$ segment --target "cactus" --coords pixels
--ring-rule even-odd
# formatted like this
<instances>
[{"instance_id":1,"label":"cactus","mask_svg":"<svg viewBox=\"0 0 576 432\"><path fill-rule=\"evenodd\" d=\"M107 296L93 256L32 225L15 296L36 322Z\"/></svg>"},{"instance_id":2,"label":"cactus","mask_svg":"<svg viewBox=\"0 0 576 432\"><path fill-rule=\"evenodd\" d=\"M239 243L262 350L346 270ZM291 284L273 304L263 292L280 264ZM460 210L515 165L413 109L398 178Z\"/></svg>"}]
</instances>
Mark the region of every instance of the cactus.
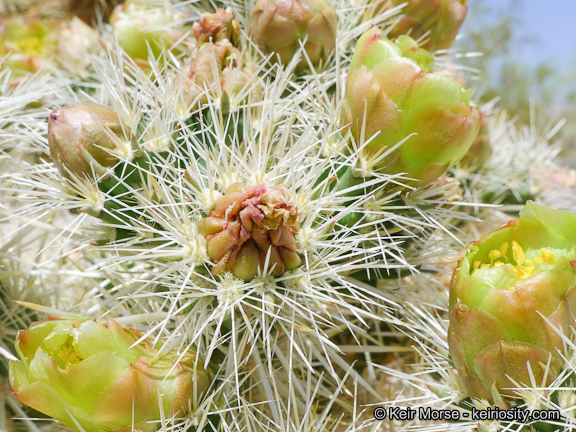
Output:
<instances>
[{"instance_id":1,"label":"cactus","mask_svg":"<svg viewBox=\"0 0 576 432\"><path fill-rule=\"evenodd\" d=\"M0 429L49 427L49 416L76 430L234 431L268 429L292 431L418 430L496 428L524 431L568 424L573 409L571 339L567 330L560 345L557 330L571 326L570 229L561 224L573 217L529 204L520 217L517 246L500 239L514 224L489 234L477 218L504 218L519 207L485 207L482 196L495 188L492 205L525 188L539 200L569 207L571 177L559 174L551 161L557 149L542 135L516 128L494 107L481 106L490 125L491 154L483 166L463 160L480 125L471 95L452 79L451 52L431 54L407 34L385 41L381 31L364 22L367 2L329 4L323 1L277 2L132 0L117 10L110 26L98 27L98 45L77 65L71 57L77 47L61 41L49 70L15 76L7 68L0 72L0 172ZM448 407L459 412L490 407L527 409L560 407L565 418L551 423L462 420L444 424L419 418L405 424L388 418L378 424L366 406ZM510 317L485 318L498 289L489 290L481 277L505 270L519 287L539 278L550 280L543 316L531 312L526 332ZM104 404L105 416L93 406L109 393L98 386L122 380L128 369L143 362L158 372L146 377L149 392L123 393L135 406ZM519 356L499 370L493 358L510 344L531 348L530 369L515 368ZM475 320L501 329L499 343L479 337ZM109 354L124 367L86 372L89 361L102 361ZM470 238L479 239L457 269L450 299L448 279ZM87 328L103 335L88 347L99 352L86 357L81 336ZM58 385L75 369L85 374L71 390ZM400 22L388 13L374 19L389 31ZM477 307L468 300L479 288L491 302ZM523 222L537 214L544 231L528 230ZM40 375L31 372L41 358L52 360ZM32 390L40 386L52 398L38 398ZM15 392L22 402L10 393L9 363ZM282 13L266 15L275 4ZM446 35L458 31L446 22ZM194 368L183 373L177 364Z\"/></svg>"}]
</instances>

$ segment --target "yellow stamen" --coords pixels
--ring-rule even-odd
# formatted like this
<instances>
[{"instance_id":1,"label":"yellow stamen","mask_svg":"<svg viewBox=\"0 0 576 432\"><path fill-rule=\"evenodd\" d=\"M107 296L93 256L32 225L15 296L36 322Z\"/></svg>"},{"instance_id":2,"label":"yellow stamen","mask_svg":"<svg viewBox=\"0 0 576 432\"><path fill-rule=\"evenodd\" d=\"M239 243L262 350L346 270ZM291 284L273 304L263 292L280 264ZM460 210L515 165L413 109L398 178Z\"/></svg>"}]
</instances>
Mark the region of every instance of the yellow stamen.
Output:
<instances>
[{"instance_id":1,"label":"yellow stamen","mask_svg":"<svg viewBox=\"0 0 576 432\"><path fill-rule=\"evenodd\" d=\"M543 259L545 263L552 265L556 264L555 263L555 257L553 253L551 252L546 248L541 248L540 251Z\"/></svg>"},{"instance_id":2,"label":"yellow stamen","mask_svg":"<svg viewBox=\"0 0 576 432\"><path fill-rule=\"evenodd\" d=\"M486 263L483 264L479 267L481 268L485 268L490 267L490 265Z\"/></svg>"},{"instance_id":3,"label":"yellow stamen","mask_svg":"<svg viewBox=\"0 0 576 432\"><path fill-rule=\"evenodd\" d=\"M522 281L525 280L531 276L533 275L527 273L523 273L522 276L518 277L520 278L518 279Z\"/></svg>"},{"instance_id":4,"label":"yellow stamen","mask_svg":"<svg viewBox=\"0 0 576 432\"><path fill-rule=\"evenodd\" d=\"M493 262L493 261L499 258L500 258L501 254L499 250L491 250L488 255L488 256L491 261L492 264Z\"/></svg>"},{"instance_id":5,"label":"yellow stamen","mask_svg":"<svg viewBox=\"0 0 576 432\"><path fill-rule=\"evenodd\" d=\"M66 346L68 347L63 347L58 354L58 355L65 363L67 368L70 363L75 364L79 363L82 359L74 349L72 346Z\"/></svg>"},{"instance_id":6,"label":"yellow stamen","mask_svg":"<svg viewBox=\"0 0 576 432\"><path fill-rule=\"evenodd\" d=\"M534 260L537 265L538 263L538 265L543 263L544 261L545 260L541 257L536 257Z\"/></svg>"},{"instance_id":7,"label":"yellow stamen","mask_svg":"<svg viewBox=\"0 0 576 432\"><path fill-rule=\"evenodd\" d=\"M515 260L518 264L522 264L524 262L525 258L524 252L522 248L517 242L513 240L512 242L512 246L513 256Z\"/></svg>"},{"instance_id":8,"label":"yellow stamen","mask_svg":"<svg viewBox=\"0 0 576 432\"><path fill-rule=\"evenodd\" d=\"M31 37L23 40L14 40L10 42L17 47L19 51L27 53L41 53L43 50L43 42L39 38L35 37Z\"/></svg>"},{"instance_id":9,"label":"yellow stamen","mask_svg":"<svg viewBox=\"0 0 576 432\"><path fill-rule=\"evenodd\" d=\"M480 266L481 262L479 261L475 261L473 264L473 271L477 270Z\"/></svg>"},{"instance_id":10,"label":"yellow stamen","mask_svg":"<svg viewBox=\"0 0 576 432\"><path fill-rule=\"evenodd\" d=\"M496 261L498 262L494 263L494 267L500 267L504 266L504 263L500 261Z\"/></svg>"}]
</instances>

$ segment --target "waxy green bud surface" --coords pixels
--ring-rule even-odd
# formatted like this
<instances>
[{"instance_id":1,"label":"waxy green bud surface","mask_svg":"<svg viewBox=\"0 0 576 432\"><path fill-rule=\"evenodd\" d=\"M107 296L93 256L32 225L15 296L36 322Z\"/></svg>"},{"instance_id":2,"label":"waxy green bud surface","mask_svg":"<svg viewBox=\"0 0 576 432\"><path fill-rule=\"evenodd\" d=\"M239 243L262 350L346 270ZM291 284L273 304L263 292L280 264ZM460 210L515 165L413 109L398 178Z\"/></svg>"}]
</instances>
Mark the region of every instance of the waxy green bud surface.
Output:
<instances>
[{"instance_id":1,"label":"waxy green bud surface","mask_svg":"<svg viewBox=\"0 0 576 432\"><path fill-rule=\"evenodd\" d=\"M431 57L417 48L413 40L405 36L395 43L385 38L380 30L374 27L362 35L357 44L347 78L346 91L345 121L350 124L352 136L359 147L363 140L372 140L360 150L360 161L368 170L388 174L406 173L409 178L419 180L412 185L423 187L429 184L462 158L469 149L479 130L479 119L477 110L470 104L469 93L450 78L434 73L426 73L431 67ZM385 157L381 156L406 138L406 141Z\"/></svg>"},{"instance_id":2,"label":"waxy green bud surface","mask_svg":"<svg viewBox=\"0 0 576 432\"><path fill-rule=\"evenodd\" d=\"M489 159L492 153L492 149L490 141L490 129L489 131L487 116L480 111L480 129L478 135L471 146L469 150L459 164L464 167L475 168L477 169L482 168Z\"/></svg>"},{"instance_id":3,"label":"waxy green bud surface","mask_svg":"<svg viewBox=\"0 0 576 432\"><path fill-rule=\"evenodd\" d=\"M175 30L171 30L168 26L183 19L183 15L170 9L148 8L145 4L134 1L130 1L120 5L115 8L110 18L110 23L119 44L130 57L143 69L148 69L149 49L154 58L159 59L164 46L167 50L173 47L174 43L179 40L183 33Z\"/></svg>"}]
</instances>

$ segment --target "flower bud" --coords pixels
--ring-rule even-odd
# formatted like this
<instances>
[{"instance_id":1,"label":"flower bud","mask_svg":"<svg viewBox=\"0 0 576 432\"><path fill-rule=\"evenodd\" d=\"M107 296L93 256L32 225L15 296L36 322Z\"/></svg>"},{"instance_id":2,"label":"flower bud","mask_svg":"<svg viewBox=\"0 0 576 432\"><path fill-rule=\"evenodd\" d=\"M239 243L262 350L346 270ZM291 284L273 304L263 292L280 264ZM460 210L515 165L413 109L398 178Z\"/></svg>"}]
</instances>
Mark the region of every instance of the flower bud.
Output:
<instances>
[{"instance_id":1,"label":"flower bud","mask_svg":"<svg viewBox=\"0 0 576 432\"><path fill-rule=\"evenodd\" d=\"M576 300L576 216L563 211L551 209L529 202L520 213L521 217L489 233L471 245L454 273L450 289L450 322L448 334L450 353L466 393L470 397L491 400L493 386L504 396L515 396L513 381L520 385L547 385L557 377L562 367L563 339L553 327L569 336L575 324Z\"/></svg>"},{"instance_id":2,"label":"flower bud","mask_svg":"<svg viewBox=\"0 0 576 432\"><path fill-rule=\"evenodd\" d=\"M261 99L261 86L254 79L257 73L251 63L247 63L241 51L235 47L226 38L214 43L208 43L198 46L192 56L187 76L188 80L185 85L185 89L188 93L192 108L195 109L207 102L206 89L215 95L222 98L223 111L227 111L229 107L224 106L225 101L229 101L239 95L242 99L251 97L253 102Z\"/></svg>"},{"instance_id":3,"label":"flower bud","mask_svg":"<svg viewBox=\"0 0 576 432\"><path fill-rule=\"evenodd\" d=\"M288 64L292 59L300 47L300 41L307 40L304 45L306 53L314 67L325 63L335 46L337 27L337 18L334 9L324 0L258 0L249 18L249 34L264 54L276 53L280 58L281 63ZM297 66L296 71L301 72L308 69L308 63L303 57Z\"/></svg>"},{"instance_id":4,"label":"flower bud","mask_svg":"<svg viewBox=\"0 0 576 432\"><path fill-rule=\"evenodd\" d=\"M240 47L241 30L240 23L234 17L230 9L221 8L215 13L208 13L202 14L200 18L193 26L193 32L198 44L211 42L216 43L226 38L236 49Z\"/></svg>"},{"instance_id":5,"label":"flower bud","mask_svg":"<svg viewBox=\"0 0 576 432\"><path fill-rule=\"evenodd\" d=\"M10 361L10 382L15 396L23 403L45 414L53 417L70 428L87 432L132 430L151 431L158 429L160 418L185 415L190 406L195 406L200 395L209 387L209 376L200 364L195 352L188 351L182 355L172 350L157 358L158 352L148 340L136 343L143 335L133 328L120 325L110 318L104 324L94 320L49 318L43 321L35 323L27 330L19 332L16 341L16 349L21 361Z\"/></svg>"},{"instance_id":6,"label":"flower bud","mask_svg":"<svg viewBox=\"0 0 576 432\"><path fill-rule=\"evenodd\" d=\"M423 48L430 50L448 49L453 43L464 20L467 12L467 0L374 0L371 7L367 11L365 19L369 19L403 4L407 3L401 11L399 20L387 36L393 39L403 35L407 35L418 40L424 36Z\"/></svg>"},{"instance_id":7,"label":"flower bud","mask_svg":"<svg viewBox=\"0 0 576 432\"><path fill-rule=\"evenodd\" d=\"M106 172L106 168L115 165L119 159L111 153L116 147L117 139L128 140L124 137L122 123L115 111L105 106L91 103L78 103L67 105L52 112L49 117L48 138L52 159L63 176L70 177L70 173L80 177L94 177L94 174L102 175Z\"/></svg>"},{"instance_id":8,"label":"flower bud","mask_svg":"<svg viewBox=\"0 0 576 432\"><path fill-rule=\"evenodd\" d=\"M154 58L160 58L163 46L170 48L181 36L181 32L164 30L158 27L174 23L182 18L179 14L166 9L154 8L149 8L132 0L120 5L115 8L110 18L110 23L119 44L130 57L142 68L148 68L149 47Z\"/></svg>"},{"instance_id":9,"label":"flower bud","mask_svg":"<svg viewBox=\"0 0 576 432\"><path fill-rule=\"evenodd\" d=\"M244 281L248 281L258 274L258 269L265 270L268 259L267 271L271 271L272 275L277 277L301 264L297 251L295 236L300 226L300 215L297 204L291 195L283 186L273 187L263 184L257 185L249 188L237 183L229 188L226 194L217 200L214 210L199 223L199 232L206 237L208 254L215 264L212 273L216 275L228 271Z\"/></svg>"},{"instance_id":10,"label":"flower bud","mask_svg":"<svg viewBox=\"0 0 576 432\"><path fill-rule=\"evenodd\" d=\"M361 36L356 47L347 79L345 115L356 143L362 145L362 139L372 141L361 148L360 161L368 170L389 174L407 173L408 177L419 181L416 186L426 186L442 174L464 156L478 133L479 123L477 110L469 104L469 92L464 90L454 80L438 74L425 72L431 65L430 58L414 47L414 41L407 37L401 38L398 44L384 38L381 31L374 27ZM406 141L385 157L381 156L406 138ZM402 55L402 49L409 54L412 59Z\"/></svg>"}]
</instances>

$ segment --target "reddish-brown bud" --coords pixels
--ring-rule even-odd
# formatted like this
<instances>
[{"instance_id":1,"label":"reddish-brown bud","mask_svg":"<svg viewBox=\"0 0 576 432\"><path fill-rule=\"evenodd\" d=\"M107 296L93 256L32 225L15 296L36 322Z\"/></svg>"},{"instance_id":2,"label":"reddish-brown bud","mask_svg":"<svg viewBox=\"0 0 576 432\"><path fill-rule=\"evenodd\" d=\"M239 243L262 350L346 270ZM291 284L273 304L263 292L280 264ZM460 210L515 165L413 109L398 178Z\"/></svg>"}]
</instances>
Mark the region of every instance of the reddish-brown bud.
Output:
<instances>
[{"instance_id":1,"label":"reddish-brown bud","mask_svg":"<svg viewBox=\"0 0 576 432\"><path fill-rule=\"evenodd\" d=\"M206 237L208 254L215 264L212 273L216 275L226 271L233 273L236 277L248 281L258 274L258 269L268 271L276 277L301 264L297 251L295 236L300 224L300 215L297 204L286 188L282 186L274 187L262 184L247 188L237 183L229 188L226 194L217 201L214 210L199 223L199 232Z\"/></svg>"}]
</instances>

